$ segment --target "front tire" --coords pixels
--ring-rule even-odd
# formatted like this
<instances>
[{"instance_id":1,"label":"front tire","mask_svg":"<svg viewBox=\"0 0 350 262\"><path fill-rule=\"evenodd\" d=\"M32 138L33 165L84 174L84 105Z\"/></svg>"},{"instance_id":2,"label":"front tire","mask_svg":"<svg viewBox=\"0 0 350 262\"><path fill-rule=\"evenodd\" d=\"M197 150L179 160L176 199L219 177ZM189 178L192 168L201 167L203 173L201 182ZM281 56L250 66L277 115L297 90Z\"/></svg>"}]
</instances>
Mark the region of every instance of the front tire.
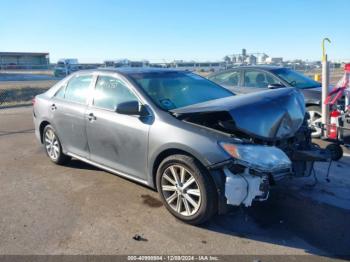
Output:
<instances>
[{"instance_id":1,"label":"front tire","mask_svg":"<svg viewBox=\"0 0 350 262\"><path fill-rule=\"evenodd\" d=\"M210 219L217 212L217 196L214 183L210 178L207 170L196 160L192 157L185 155L172 155L163 160L158 168L156 180L157 180L157 188L163 203L171 214L177 218L187 223L195 225L203 223Z\"/></svg>"},{"instance_id":2,"label":"front tire","mask_svg":"<svg viewBox=\"0 0 350 262\"><path fill-rule=\"evenodd\" d=\"M66 155L63 153L61 144L59 139L54 129L51 125L47 125L44 129L43 134L43 146L44 144L46 154L47 154L51 161L57 164L61 165L65 163L70 160L70 157Z\"/></svg>"}]
</instances>

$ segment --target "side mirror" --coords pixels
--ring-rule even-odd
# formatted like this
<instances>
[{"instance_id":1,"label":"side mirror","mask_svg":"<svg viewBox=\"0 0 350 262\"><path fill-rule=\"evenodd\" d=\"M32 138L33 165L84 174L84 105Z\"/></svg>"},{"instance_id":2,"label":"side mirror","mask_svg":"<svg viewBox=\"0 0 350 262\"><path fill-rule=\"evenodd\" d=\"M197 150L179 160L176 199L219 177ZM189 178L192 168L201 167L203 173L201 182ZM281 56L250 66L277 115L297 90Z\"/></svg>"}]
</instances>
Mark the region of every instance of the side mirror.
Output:
<instances>
[{"instance_id":1,"label":"side mirror","mask_svg":"<svg viewBox=\"0 0 350 262\"><path fill-rule=\"evenodd\" d=\"M141 115L141 111L140 109L139 102L134 100L135 101L129 101L118 104L116 108L116 112L120 114L131 115Z\"/></svg>"},{"instance_id":2,"label":"side mirror","mask_svg":"<svg viewBox=\"0 0 350 262\"><path fill-rule=\"evenodd\" d=\"M269 84L268 87L270 89L275 89L285 87L284 85L277 83L279 84L275 83L277 84Z\"/></svg>"}]
</instances>

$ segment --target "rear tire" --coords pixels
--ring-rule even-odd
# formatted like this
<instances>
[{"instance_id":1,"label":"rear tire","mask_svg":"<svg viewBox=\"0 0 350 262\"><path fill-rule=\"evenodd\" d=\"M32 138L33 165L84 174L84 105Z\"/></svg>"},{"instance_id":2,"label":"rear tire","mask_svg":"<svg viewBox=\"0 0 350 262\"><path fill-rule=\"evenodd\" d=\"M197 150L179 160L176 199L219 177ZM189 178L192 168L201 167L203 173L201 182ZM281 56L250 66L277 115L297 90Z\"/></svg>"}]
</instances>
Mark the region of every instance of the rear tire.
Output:
<instances>
[{"instance_id":1,"label":"rear tire","mask_svg":"<svg viewBox=\"0 0 350 262\"><path fill-rule=\"evenodd\" d=\"M46 154L50 159L50 160L56 164L60 165L64 164L70 160L71 158L63 153L61 143L54 129L51 125L46 125L43 132L43 137L42 139Z\"/></svg>"},{"instance_id":2,"label":"rear tire","mask_svg":"<svg viewBox=\"0 0 350 262\"><path fill-rule=\"evenodd\" d=\"M210 178L210 175L206 169L196 160L192 157L185 155L173 155L164 159L161 163L157 171L156 182L157 180L157 188L162 201L169 212L177 218L187 223L194 225L202 224L211 218L217 211L217 195L214 183Z\"/></svg>"}]
</instances>

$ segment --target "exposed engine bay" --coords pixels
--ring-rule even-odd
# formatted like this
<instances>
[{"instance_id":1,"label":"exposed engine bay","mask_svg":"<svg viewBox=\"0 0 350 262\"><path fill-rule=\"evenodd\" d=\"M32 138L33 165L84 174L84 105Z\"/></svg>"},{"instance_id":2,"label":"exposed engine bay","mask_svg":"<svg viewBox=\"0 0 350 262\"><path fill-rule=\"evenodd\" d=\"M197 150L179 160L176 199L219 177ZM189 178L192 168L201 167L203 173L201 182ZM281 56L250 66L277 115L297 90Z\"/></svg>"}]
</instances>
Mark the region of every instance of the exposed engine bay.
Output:
<instances>
[{"instance_id":1,"label":"exposed engine bay","mask_svg":"<svg viewBox=\"0 0 350 262\"><path fill-rule=\"evenodd\" d=\"M291 88L284 88L277 91L257 93L249 95L231 97L207 102L173 110L173 114L184 121L225 133L234 139L235 143L220 143L221 147L232 157L231 161L222 168L225 175L225 196L229 205L241 205L250 206L253 200L266 200L269 193L269 186L274 184L279 180L288 176L299 177L310 176L315 161L330 161L330 154L326 151L313 144L311 138L311 131L307 123L308 115L305 111L305 106L303 96L298 90Z\"/></svg>"}]
</instances>

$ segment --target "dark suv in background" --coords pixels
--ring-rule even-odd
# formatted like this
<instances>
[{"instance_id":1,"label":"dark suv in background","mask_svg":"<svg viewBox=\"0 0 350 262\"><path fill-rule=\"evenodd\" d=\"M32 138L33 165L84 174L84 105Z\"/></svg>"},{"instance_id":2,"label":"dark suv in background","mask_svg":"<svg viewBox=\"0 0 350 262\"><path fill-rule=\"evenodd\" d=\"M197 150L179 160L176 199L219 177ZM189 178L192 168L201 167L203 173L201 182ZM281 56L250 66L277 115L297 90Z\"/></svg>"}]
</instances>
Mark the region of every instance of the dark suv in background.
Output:
<instances>
[{"instance_id":1,"label":"dark suv in background","mask_svg":"<svg viewBox=\"0 0 350 262\"><path fill-rule=\"evenodd\" d=\"M303 93L307 110L310 115L309 123L313 130L312 135L314 137L319 137L321 134L321 129L319 128L317 123L321 121L321 84L302 74L288 68L272 66L243 66L212 74L208 76L208 79L225 87L237 94L243 94L284 87L296 87Z\"/></svg>"}]
</instances>

